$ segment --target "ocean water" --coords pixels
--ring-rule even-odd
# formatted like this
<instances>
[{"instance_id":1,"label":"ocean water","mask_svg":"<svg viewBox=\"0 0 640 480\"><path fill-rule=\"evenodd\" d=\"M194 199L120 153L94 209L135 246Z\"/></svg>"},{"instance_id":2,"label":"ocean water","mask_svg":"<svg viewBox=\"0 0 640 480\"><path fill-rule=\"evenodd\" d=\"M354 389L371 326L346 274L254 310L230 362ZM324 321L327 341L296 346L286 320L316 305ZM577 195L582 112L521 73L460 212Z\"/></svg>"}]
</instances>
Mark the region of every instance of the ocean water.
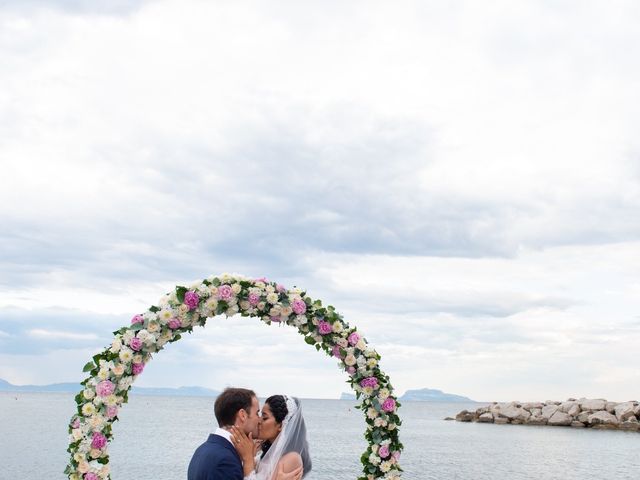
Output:
<instances>
[{"instance_id":1,"label":"ocean water","mask_svg":"<svg viewBox=\"0 0 640 480\"><path fill-rule=\"evenodd\" d=\"M401 461L406 479L545 480L640 480L640 432L599 431L565 428L460 423L442 420L465 409L478 408L478 404L432 403L406 403L399 410L403 421L401 436L405 449ZM213 400L209 398L134 396L121 412L121 420L114 425L114 439L110 447L113 480L163 480L186 479L186 470L193 451L214 428ZM63 471L67 462L67 423L75 409L73 394L22 394L0 393L0 480L27 478L65 479ZM303 407L308 430L314 468L307 480L356 479L360 471L359 457L365 446L362 436L365 425L360 411L353 408L355 402L332 400L303 400Z\"/></svg>"}]
</instances>

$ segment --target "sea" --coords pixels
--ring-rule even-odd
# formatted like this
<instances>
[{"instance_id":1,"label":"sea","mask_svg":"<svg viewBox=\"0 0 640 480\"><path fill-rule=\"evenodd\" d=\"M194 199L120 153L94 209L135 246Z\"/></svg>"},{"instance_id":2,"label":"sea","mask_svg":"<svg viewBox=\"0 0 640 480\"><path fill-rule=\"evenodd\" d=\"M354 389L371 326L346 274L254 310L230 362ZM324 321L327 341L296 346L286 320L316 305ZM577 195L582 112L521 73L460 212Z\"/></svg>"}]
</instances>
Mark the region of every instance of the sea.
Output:
<instances>
[{"instance_id":1,"label":"sea","mask_svg":"<svg viewBox=\"0 0 640 480\"><path fill-rule=\"evenodd\" d=\"M483 404L405 402L399 412L403 422L400 433L405 448L401 460L405 479L462 480L640 480L640 432L600 431L557 427L523 426L464 423L443 420L465 409L475 409ZM120 413L120 421L114 424L114 438L110 446L112 476L113 480L167 480L186 479L187 467L193 452L215 427L212 397L160 397L139 395L131 397ZM0 479L13 480L26 478L65 479L63 472L67 462L67 423L76 409L72 393L0 393ZM306 480L355 480L361 472L359 458L365 447L363 436L365 425L361 411L354 408L356 401L303 399L303 408L309 436L313 468Z\"/></svg>"}]
</instances>

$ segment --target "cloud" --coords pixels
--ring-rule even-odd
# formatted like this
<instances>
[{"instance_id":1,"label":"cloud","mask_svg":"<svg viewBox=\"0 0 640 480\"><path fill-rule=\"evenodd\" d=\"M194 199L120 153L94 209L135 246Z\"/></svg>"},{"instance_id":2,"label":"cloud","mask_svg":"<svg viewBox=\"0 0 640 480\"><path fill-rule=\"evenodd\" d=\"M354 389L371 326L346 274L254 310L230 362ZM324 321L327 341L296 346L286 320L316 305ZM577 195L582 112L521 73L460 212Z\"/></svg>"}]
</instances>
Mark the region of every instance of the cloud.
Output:
<instances>
[{"instance_id":1,"label":"cloud","mask_svg":"<svg viewBox=\"0 0 640 480\"><path fill-rule=\"evenodd\" d=\"M507 1L480 6L473 2L330 3L312 12L296 3L102 2L4 2L0 17L0 158L6 159L0 179L0 325L4 370L17 378L57 352L75 363L109 342L109 333L177 284L224 271L271 277L288 285L300 285L340 310L382 348L400 388L428 385L457 392L456 385L474 385L469 393L504 392L524 378L546 378L561 389L561 374L614 371L621 383L632 384L628 371L613 364L631 361L612 344L629 345L636 337L637 257L640 205L638 58L624 46L638 44L638 9L538 2L515 6ZM148 382L179 381L187 370L190 384L232 382L224 364L245 364L247 378L274 370L300 377L293 348L280 355L274 350L295 341L260 336L258 327L230 336L220 332L167 350L158 361L169 374L145 373ZM255 340L260 356L243 361ZM331 386L334 377L312 370ZM24 360L24 371L8 368ZM299 368L316 368L310 359ZM608 361L593 361L594 351ZM303 388L318 393L311 381Z\"/></svg>"}]
</instances>

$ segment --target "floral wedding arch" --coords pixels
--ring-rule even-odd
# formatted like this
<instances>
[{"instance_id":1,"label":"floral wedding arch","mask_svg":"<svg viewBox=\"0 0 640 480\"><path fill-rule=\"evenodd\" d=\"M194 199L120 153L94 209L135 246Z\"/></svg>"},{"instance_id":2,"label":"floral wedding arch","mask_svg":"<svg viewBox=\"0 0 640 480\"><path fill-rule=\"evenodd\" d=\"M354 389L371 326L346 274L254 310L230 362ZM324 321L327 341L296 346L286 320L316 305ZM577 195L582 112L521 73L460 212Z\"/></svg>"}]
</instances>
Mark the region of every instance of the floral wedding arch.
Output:
<instances>
[{"instance_id":1,"label":"floral wedding arch","mask_svg":"<svg viewBox=\"0 0 640 480\"><path fill-rule=\"evenodd\" d=\"M332 306L323 306L320 300L313 300L302 290L295 288L288 290L281 285L262 279L250 279L235 275L224 274L218 277L213 276L189 287L177 286L174 291L162 297L157 305L133 317L130 325L117 330L112 344L86 364L83 370L91 375L82 382L83 390L76 396L77 412L72 418L69 427L70 434L68 451L71 457L65 472L71 480L99 480L110 479L108 444L112 437L112 423L117 420L119 409L128 401L128 394L132 384L155 353L163 349L166 344L179 340L184 332L191 333L195 326L204 326L207 320L216 315L256 317L268 324L277 323L295 327L308 344L338 359L339 367L348 374L350 384L361 402L357 407L363 410L366 423L365 437L369 445L361 457L364 473L358 480L399 480L401 469L398 462L403 447L398 438L398 426L402 424L397 414L398 403L388 377L379 368L380 356L366 341L355 328L349 326Z\"/></svg>"}]
</instances>

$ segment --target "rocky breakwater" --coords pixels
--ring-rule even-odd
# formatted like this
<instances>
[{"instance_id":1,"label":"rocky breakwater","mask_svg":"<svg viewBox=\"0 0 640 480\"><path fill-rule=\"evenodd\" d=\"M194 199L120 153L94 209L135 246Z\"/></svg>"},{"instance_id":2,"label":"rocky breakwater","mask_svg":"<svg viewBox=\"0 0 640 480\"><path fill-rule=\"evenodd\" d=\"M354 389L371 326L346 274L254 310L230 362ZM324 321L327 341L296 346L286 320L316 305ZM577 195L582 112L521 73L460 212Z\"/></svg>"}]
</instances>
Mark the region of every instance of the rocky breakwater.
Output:
<instances>
[{"instance_id":1,"label":"rocky breakwater","mask_svg":"<svg viewBox=\"0 0 640 480\"><path fill-rule=\"evenodd\" d=\"M569 399L564 402L552 401L523 403L519 402L501 403L495 402L488 406L479 408L472 412L464 410L457 415L455 420L463 422L473 422L503 424L534 425L565 426L579 428L607 429L635 431L640 431L640 405L638 401L630 401L621 403L609 402L603 399Z\"/></svg>"}]
</instances>

